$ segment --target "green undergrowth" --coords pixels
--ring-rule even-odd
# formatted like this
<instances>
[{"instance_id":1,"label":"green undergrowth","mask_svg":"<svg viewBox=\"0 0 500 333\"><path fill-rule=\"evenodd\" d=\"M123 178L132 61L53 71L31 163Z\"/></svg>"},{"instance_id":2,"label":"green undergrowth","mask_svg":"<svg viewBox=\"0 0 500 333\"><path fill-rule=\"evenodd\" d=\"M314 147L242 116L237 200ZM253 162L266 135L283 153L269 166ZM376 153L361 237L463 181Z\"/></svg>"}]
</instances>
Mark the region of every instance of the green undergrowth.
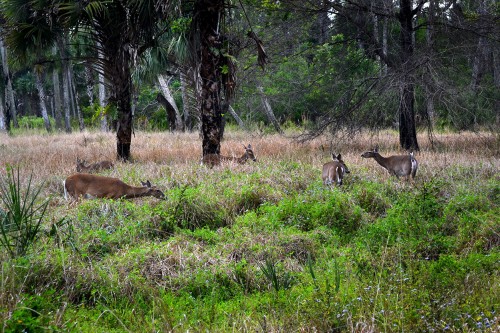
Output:
<instances>
[{"instance_id":1,"label":"green undergrowth","mask_svg":"<svg viewBox=\"0 0 500 333\"><path fill-rule=\"evenodd\" d=\"M500 186L498 176L470 178L468 171L407 183L394 180L365 177L364 171L346 179L342 188L325 188L312 165L284 162L245 173L199 169L201 176L185 180L168 179L173 184L164 201L148 198L136 200L87 200L70 209L54 209L45 221L41 235L25 256L9 258L3 254L0 305L3 332L141 332L228 331L413 332L443 331L458 332L494 332L499 327L500 281L500 223Z\"/></svg>"}]
</instances>

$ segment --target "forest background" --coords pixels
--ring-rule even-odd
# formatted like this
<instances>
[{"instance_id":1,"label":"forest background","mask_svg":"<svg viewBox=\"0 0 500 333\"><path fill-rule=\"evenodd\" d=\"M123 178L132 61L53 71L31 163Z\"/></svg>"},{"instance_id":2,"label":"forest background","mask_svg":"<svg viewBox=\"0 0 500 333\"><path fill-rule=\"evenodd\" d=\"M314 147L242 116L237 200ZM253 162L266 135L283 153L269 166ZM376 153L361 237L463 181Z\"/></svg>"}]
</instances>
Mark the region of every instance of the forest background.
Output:
<instances>
[{"instance_id":1,"label":"forest background","mask_svg":"<svg viewBox=\"0 0 500 333\"><path fill-rule=\"evenodd\" d=\"M491 1L377 1L235 2L213 1L193 2L89 2L84 6L72 1L17 1L2 2L2 75L0 114L0 130L14 131L19 127L44 127L68 132L92 128L117 131L117 143L131 143L131 128L190 131L199 129L204 138L217 133L212 146L203 141L203 153L219 153L224 123L233 123L260 131L281 131L282 126L292 125L304 128L304 139L324 133L356 134L365 129L395 128L399 131L401 148L419 150L415 128L462 130L486 129L493 131L498 128L500 79L498 3ZM218 19L206 23L199 17L210 17L210 8L217 12ZM128 159L127 148L118 147L118 157ZM215 32L204 37L204 29Z\"/></svg>"}]
</instances>

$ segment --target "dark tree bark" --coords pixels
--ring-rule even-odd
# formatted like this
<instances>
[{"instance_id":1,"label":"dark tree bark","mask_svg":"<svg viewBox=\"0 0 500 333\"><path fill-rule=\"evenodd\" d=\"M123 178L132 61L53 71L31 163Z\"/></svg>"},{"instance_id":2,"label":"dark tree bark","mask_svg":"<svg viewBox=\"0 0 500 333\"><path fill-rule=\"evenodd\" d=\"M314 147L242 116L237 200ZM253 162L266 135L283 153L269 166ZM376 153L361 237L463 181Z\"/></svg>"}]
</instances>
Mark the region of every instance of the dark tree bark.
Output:
<instances>
[{"instance_id":1,"label":"dark tree bark","mask_svg":"<svg viewBox=\"0 0 500 333\"><path fill-rule=\"evenodd\" d=\"M400 39L400 44L401 48L400 52L401 72L402 78L400 92L399 115L399 124L400 144L402 148L409 150L419 150L416 133L414 104L415 98L415 86L412 74L412 58L414 50L413 33L413 17L416 12L412 7L412 0L400 0L400 9L398 17L401 26Z\"/></svg>"},{"instance_id":2,"label":"dark tree bark","mask_svg":"<svg viewBox=\"0 0 500 333\"><path fill-rule=\"evenodd\" d=\"M113 59L122 61L116 61L112 67L114 75L109 75L111 87L110 91L111 91L110 101L116 105L118 115L116 132L117 134L117 160L128 161L130 160L130 152L132 133L132 124L133 118L131 102L131 84L130 65L127 52L124 50L116 50L121 54L118 56L113 58Z\"/></svg>"},{"instance_id":3,"label":"dark tree bark","mask_svg":"<svg viewBox=\"0 0 500 333\"><path fill-rule=\"evenodd\" d=\"M203 155L220 153L220 143L222 138L223 126L221 98L221 69L223 62L223 55L220 51L222 43L222 38L219 30L224 11L224 0L200 0L195 3L195 10L196 22L200 37L201 65L200 69L201 83L201 128L203 139L202 145Z\"/></svg>"}]
</instances>

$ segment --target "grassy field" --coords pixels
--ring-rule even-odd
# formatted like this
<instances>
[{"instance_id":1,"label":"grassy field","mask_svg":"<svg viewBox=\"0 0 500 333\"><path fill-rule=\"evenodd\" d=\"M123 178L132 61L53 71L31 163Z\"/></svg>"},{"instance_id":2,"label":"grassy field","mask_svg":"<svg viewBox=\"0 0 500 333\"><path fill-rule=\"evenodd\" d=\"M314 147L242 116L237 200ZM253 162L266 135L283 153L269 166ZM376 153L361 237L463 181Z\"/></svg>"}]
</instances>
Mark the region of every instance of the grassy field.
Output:
<instances>
[{"instance_id":1,"label":"grassy field","mask_svg":"<svg viewBox=\"0 0 500 333\"><path fill-rule=\"evenodd\" d=\"M49 135L0 135L0 176L4 181L19 171L21 194L29 186L41 190L35 204L49 202L39 230L22 255L9 253L5 246L0 249L1 270L0 291L0 332L407 332L500 332L500 219L500 137L485 133L436 133L433 147L424 133L418 138L422 149L416 155L420 165L414 182L394 179L372 159L363 159L360 154L378 144L382 156L400 154L397 132L387 132L334 142L333 151L341 154L351 173L345 176L342 188L327 189L321 182L321 166L329 160L331 143L322 137L302 144L289 137L228 131L222 145L222 154L240 156L244 145L251 144L258 160L244 165L225 165L211 169L200 165L201 139L197 133L183 134L137 132L132 143L133 163L116 163L115 168L101 173L137 186L147 179L166 193L168 199L142 198L131 200L85 200L74 204L64 200L62 181L75 172L77 157L88 161L115 160L116 141L113 134L95 132ZM0 213L10 211L0 199ZM17 231L4 233L11 238ZM10 193L0 193L4 200Z\"/></svg>"}]
</instances>

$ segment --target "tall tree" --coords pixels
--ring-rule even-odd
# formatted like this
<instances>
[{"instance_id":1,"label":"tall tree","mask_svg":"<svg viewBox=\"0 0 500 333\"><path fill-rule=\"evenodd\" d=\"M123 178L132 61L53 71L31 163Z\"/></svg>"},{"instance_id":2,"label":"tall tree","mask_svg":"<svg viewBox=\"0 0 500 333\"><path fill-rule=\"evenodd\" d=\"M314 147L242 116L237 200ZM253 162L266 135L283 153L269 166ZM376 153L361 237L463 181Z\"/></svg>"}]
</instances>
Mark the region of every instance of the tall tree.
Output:
<instances>
[{"instance_id":1,"label":"tall tree","mask_svg":"<svg viewBox=\"0 0 500 333\"><path fill-rule=\"evenodd\" d=\"M8 52L6 47L3 41L3 37L0 35L0 55L2 59L2 64L3 72L5 87L5 103L4 114L6 115L5 120L6 128L8 132L10 129L10 121L12 120L14 127L18 127L17 112L15 103L14 92L12 82L12 74L9 68L8 60L7 56Z\"/></svg>"},{"instance_id":2,"label":"tall tree","mask_svg":"<svg viewBox=\"0 0 500 333\"><path fill-rule=\"evenodd\" d=\"M223 86L222 75L221 71L224 64L224 58L222 49L224 41L221 29L224 28L225 0L196 0L194 4L192 26L191 30L192 34L191 40L193 44L193 55L199 55L199 58L194 61L200 64L201 90L201 114L202 150L203 156L210 154L219 154L223 130L222 127L222 113L221 94Z\"/></svg>"},{"instance_id":3,"label":"tall tree","mask_svg":"<svg viewBox=\"0 0 500 333\"><path fill-rule=\"evenodd\" d=\"M45 126L46 130L50 133L52 130L52 126L48 114L46 103L46 96L45 89L43 83L44 82L43 75L43 66L35 66L35 76L36 80L35 84L38 92L40 109Z\"/></svg>"},{"instance_id":4,"label":"tall tree","mask_svg":"<svg viewBox=\"0 0 500 333\"><path fill-rule=\"evenodd\" d=\"M130 153L133 128L132 95L132 86L131 73L138 56L155 44L159 34L163 31L161 25L165 13L169 13L170 2L160 1L128 1L112 0L107 2L95 1L89 1L82 5L79 1L61 1L58 7L58 14L65 19L66 26L80 26L85 27L98 49L97 54L103 54L99 57L88 58L105 78L109 88L109 101L117 110L116 134L117 138L117 158L126 161L130 160Z\"/></svg>"}]
</instances>

